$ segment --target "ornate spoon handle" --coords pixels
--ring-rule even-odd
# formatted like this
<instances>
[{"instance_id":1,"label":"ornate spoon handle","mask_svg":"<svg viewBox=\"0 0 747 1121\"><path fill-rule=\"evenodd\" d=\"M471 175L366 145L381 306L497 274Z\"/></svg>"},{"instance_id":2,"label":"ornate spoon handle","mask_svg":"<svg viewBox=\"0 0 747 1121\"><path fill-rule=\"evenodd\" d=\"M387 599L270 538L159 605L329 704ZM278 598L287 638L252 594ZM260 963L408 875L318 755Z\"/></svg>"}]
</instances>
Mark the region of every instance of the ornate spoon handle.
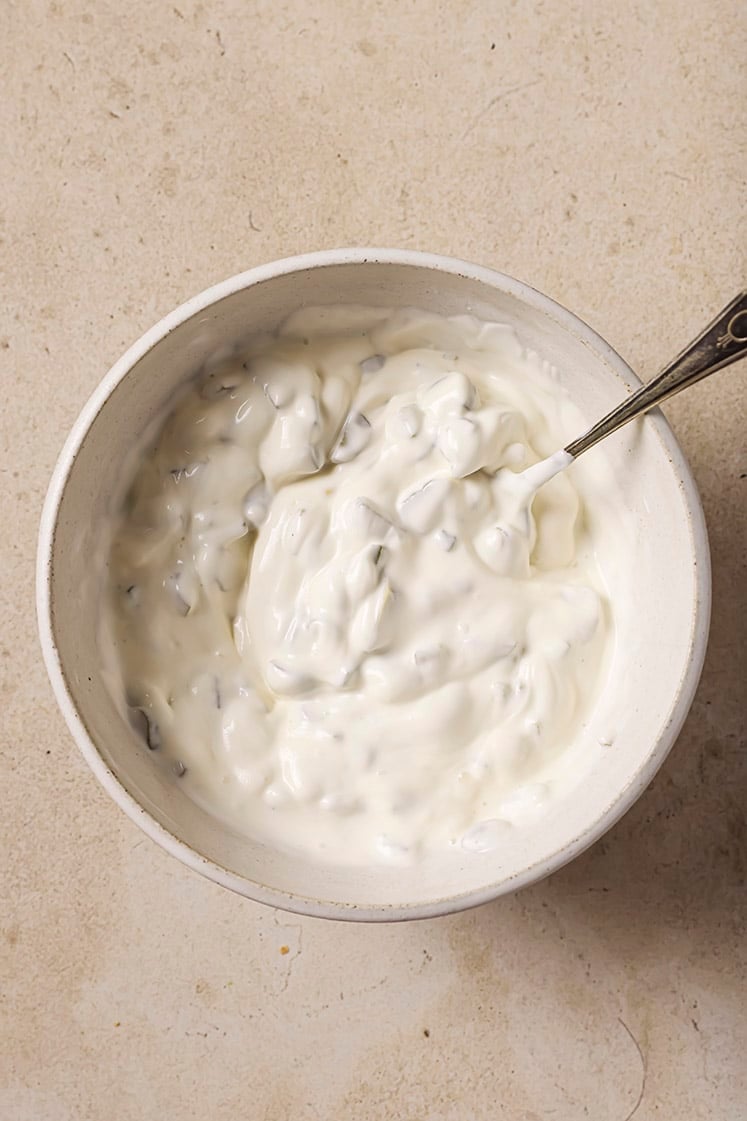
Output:
<instances>
[{"instance_id":1,"label":"ornate spoon handle","mask_svg":"<svg viewBox=\"0 0 747 1121\"><path fill-rule=\"evenodd\" d=\"M624 425L684 389L747 354L747 291L743 291L712 321L698 337L656 376L590 428L587 432L567 446L565 450L571 457L575 458Z\"/></svg>"}]
</instances>

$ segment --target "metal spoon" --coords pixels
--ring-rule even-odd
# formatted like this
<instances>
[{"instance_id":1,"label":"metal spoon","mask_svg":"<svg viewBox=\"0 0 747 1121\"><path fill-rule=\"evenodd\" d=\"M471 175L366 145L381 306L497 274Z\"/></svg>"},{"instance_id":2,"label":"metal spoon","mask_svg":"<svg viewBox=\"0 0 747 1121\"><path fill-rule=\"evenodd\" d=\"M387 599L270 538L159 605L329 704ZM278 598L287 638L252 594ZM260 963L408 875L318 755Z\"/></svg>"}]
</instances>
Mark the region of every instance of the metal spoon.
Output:
<instances>
[{"instance_id":1,"label":"metal spoon","mask_svg":"<svg viewBox=\"0 0 747 1121\"><path fill-rule=\"evenodd\" d=\"M747 291L743 291L725 307L697 338L664 368L658 375L615 408L563 450L574 459L622 426L707 376L747 355Z\"/></svg>"},{"instance_id":2,"label":"metal spoon","mask_svg":"<svg viewBox=\"0 0 747 1121\"><path fill-rule=\"evenodd\" d=\"M622 402L578 438L555 454L522 472L519 476L528 493L534 492L566 467L580 455L624 425L705 377L747 355L747 291L743 291L728 304L691 344L687 347L654 378Z\"/></svg>"}]
</instances>

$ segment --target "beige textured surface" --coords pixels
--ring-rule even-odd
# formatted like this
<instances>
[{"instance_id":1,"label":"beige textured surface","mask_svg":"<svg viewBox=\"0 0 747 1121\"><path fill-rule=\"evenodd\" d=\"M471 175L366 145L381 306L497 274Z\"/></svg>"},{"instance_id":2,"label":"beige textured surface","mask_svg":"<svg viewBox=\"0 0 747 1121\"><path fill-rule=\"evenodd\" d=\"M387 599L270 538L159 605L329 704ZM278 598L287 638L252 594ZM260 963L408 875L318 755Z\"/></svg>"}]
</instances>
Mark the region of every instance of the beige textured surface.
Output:
<instances>
[{"instance_id":1,"label":"beige textured surface","mask_svg":"<svg viewBox=\"0 0 747 1121\"><path fill-rule=\"evenodd\" d=\"M288 253L340 244L383 244L445 251L496 266L548 292L589 320L640 369L651 372L733 294L747 270L740 207L745 195L744 15L733 0L614 3L409 0L221 3L9 0L0 7L0 48L7 81L0 112L5 151L2 200L0 653L2 836L0 1118L21 1121L173 1119L473 1121L679 1118L736 1121L747 1116L747 860L745 715L745 368L735 367L671 403L668 412L702 487L715 567L713 629L706 669L687 727L653 787L602 843L547 883L460 917L402 926L364 928L297 919L243 901L185 871L129 824L88 773L56 711L38 654L33 619L33 552L42 496L63 436L94 385L129 342L185 297L232 272Z\"/></svg>"}]
</instances>

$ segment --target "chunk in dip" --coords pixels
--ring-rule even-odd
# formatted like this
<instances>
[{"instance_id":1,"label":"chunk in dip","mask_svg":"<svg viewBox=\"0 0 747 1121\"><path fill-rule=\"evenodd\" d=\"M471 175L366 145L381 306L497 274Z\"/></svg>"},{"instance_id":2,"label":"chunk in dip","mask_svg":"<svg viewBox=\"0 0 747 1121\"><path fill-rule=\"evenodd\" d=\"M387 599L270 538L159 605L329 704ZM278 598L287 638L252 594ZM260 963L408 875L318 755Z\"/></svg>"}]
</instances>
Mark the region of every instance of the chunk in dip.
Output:
<instances>
[{"instance_id":1,"label":"chunk in dip","mask_svg":"<svg viewBox=\"0 0 747 1121\"><path fill-rule=\"evenodd\" d=\"M271 336L260 337L192 380L146 448L112 531L102 641L114 693L144 744L191 798L232 826L272 845L304 850L315 859L347 863L406 862L447 846L461 846L467 860L499 849L511 829L534 827L562 787L571 743L594 709L612 640L612 619L576 463L523 502L516 474L545 458L585 427L554 369L523 347L511 329L467 316L445 318L422 312L337 307L301 310Z\"/></svg>"}]
</instances>

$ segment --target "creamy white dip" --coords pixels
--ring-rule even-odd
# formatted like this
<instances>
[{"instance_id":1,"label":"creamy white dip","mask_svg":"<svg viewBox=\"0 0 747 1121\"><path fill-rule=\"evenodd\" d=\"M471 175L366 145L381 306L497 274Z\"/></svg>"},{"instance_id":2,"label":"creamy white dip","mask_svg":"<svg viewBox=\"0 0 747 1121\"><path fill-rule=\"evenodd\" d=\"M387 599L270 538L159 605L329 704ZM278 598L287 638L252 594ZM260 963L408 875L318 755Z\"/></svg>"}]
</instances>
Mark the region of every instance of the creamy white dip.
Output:
<instances>
[{"instance_id":1,"label":"creamy white dip","mask_svg":"<svg viewBox=\"0 0 747 1121\"><path fill-rule=\"evenodd\" d=\"M116 690L134 725L192 797L240 831L326 860L364 863L415 860L423 851L454 844L476 853L499 847L507 829L532 825L560 787L566 751L593 709L612 640L612 619L595 553L599 521L587 518L577 463L533 493L541 477L566 464L563 457L521 475L585 427L553 369L523 348L511 329L465 316L447 319L421 312L322 307L297 312L274 337L263 336L192 383L143 455L112 539L102 641L116 659Z\"/></svg>"}]
</instances>

